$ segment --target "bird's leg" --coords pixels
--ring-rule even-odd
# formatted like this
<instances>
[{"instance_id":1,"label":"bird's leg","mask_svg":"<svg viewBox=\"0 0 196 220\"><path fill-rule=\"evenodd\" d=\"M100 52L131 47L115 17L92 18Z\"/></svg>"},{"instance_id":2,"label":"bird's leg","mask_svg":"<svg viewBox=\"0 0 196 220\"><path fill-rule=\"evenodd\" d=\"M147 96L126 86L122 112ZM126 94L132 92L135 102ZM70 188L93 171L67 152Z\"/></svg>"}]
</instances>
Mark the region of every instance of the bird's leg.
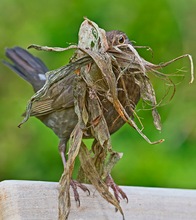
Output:
<instances>
[{"instance_id":1,"label":"bird's leg","mask_svg":"<svg viewBox=\"0 0 196 220\"><path fill-rule=\"evenodd\" d=\"M90 192L88 188L84 185L80 183L75 180L71 179L70 184L73 190L75 200L79 207L80 205L80 201L79 194L77 188L78 187L82 189L83 191L88 193L89 196L90 194ZM67 143L67 139L62 138L59 143L58 148L63 164L64 170L66 166L66 160L65 155Z\"/></svg>"},{"instance_id":2,"label":"bird's leg","mask_svg":"<svg viewBox=\"0 0 196 220\"><path fill-rule=\"evenodd\" d=\"M62 161L64 169L66 166L66 161L65 154L66 150L67 140L65 139L60 139L60 141L58 147L58 148Z\"/></svg>"},{"instance_id":3,"label":"bird's leg","mask_svg":"<svg viewBox=\"0 0 196 220\"><path fill-rule=\"evenodd\" d=\"M113 179L110 174L106 177L106 183L108 187L111 187L114 193L114 195L117 201L118 201L119 203L121 198L126 200L127 204L128 202L128 198L124 191L116 184L115 183Z\"/></svg>"}]
</instances>

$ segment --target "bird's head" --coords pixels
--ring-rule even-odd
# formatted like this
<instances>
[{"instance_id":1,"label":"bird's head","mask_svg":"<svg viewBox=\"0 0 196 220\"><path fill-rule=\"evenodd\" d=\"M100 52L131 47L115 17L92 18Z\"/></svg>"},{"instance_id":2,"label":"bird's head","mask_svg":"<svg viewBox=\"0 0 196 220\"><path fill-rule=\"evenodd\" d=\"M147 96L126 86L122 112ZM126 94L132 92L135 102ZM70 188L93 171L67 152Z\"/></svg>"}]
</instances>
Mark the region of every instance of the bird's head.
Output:
<instances>
[{"instance_id":1,"label":"bird's head","mask_svg":"<svg viewBox=\"0 0 196 220\"><path fill-rule=\"evenodd\" d=\"M112 30L114 31L110 31L106 32L106 35L109 48L113 48L111 47L124 44L131 44L130 40L129 39L125 33L117 30Z\"/></svg>"}]
</instances>

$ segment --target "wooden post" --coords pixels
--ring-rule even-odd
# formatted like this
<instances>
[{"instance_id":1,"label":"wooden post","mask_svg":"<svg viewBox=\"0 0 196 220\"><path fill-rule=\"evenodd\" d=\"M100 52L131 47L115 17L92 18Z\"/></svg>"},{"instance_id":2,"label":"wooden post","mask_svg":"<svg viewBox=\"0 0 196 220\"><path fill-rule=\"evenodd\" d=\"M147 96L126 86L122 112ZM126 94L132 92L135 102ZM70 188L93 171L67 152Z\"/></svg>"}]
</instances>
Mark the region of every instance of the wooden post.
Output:
<instances>
[{"instance_id":1,"label":"wooden post","mask_svg":"<svg viewBox=\"0 0 196 220\"><path fill-rule=\"evenodd\" d=\"M121 203L125 216L126 220L185 220L192 220L196 219L196 190L173 189L159 188L133 187L123 186L122 189L126 192L129 199L128 205L124 200ZM25 181L8 180L0 182L0 220L54 220L58 219L58 183L51 182L31 181ZM113 206L107 203L96 191L91 185L87 185L92 194L88 197L83 191L79 190L81 206L77 207L71 190L71 202L72 203L71 212L69 218L71 220L122 220L122 216L118 212L116 213Z\"/></svg>"}]
</instances>

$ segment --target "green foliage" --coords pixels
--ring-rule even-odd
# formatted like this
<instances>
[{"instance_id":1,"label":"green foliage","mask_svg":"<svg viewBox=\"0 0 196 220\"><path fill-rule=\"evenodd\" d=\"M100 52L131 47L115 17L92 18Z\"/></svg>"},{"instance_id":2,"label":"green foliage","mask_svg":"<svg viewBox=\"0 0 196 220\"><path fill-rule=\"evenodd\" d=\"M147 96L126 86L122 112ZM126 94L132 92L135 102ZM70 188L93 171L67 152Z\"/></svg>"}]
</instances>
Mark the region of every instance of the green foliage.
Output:
<instances>
[{"instance_id":1,"label":"green foliage","mask_svg":"<svg viewBox=\"0 0 196 220\"><path fill-rule=\"evenodd\" d=\"M4 59L4 48L17 45L22 47L26 47L33 43L41 45L64 47L73 42L77 43L77 34L84 15L106 30L118 29L124 31L138 45L146 45L152 47L154 54L153 59L150 53L142 49L138 49L141 56L154 63L159 63L173 58L185 53L189 53L196 57L196 46L195 42L196 34L195 26L196 16L195 12L196 4L194 0L165 0L151 1L143 0L139 1L125 0L118 1L114 0L102 1L79 0L67 1L49 1L43 0L35 1L13 0L1 0L0 5L1 16L0 23L0 57ZM173 100L168 104L158 109L162 115L163 130L161 134L154 129L150 111L137 111L145 127L144 132L152 141L163 138L167 139L164 143L152 146L147 143L132 129L127 124L112 137L114 149L125 154L113 171L113 176L118 184L164 187L196 188L196 177L195 173L196 161L196 125L195 84L189 85L190 74L189 63L186 58L164 69L164 73L174 73L178 69L186 70L184 79L176 80L181 82L177 87L177 91ZM16 125L22 120L21 115L25 109L26 103L33 93L29 85L0 63L1 72L0 77L0 130L0 151L0 180L9 179L24 179L58 181L61 175L63 168L57 148L58 142L57 138L52 132L36 119L32 118L19 130ZM33 54L39 56L47 65L51 69L67 64L72 52L55 53L51 52L41 52L32 50ZM160 80L152 78L159 100L164 94L164 89Z\"/></svg>"}]
</instances>

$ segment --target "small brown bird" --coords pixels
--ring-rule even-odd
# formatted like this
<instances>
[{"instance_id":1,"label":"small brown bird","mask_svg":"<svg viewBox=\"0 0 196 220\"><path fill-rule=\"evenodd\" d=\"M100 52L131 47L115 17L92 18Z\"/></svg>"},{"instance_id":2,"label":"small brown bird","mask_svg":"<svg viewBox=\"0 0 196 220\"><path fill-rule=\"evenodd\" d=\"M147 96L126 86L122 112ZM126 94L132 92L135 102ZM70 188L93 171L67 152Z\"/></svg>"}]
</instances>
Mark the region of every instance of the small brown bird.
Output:
<instances>
[{"instance_id":1,"label":"small brown bird","mask_svg":"<svg viewBox=\"0 0 196 220\"><path fill-rule=\"evenodd\" d=\"M37 102L35 106L32 108L31 115L36 117L44 123L47 127L51 128L60 139L58 147L64 167L66 166L65 154L67 143L74 128L78 122L78 118L74 110L73 83L76 75L73 73L68 75L63 83L60 81L52 85L49 90L47 97ZM39 90L44 84L46 80L45 74L48 70L44 63L39 58L35 57L25 50L19 47L14 47L6 50L6 55L14 64L4 61L5 66L6 65L18 74L18 75L31 84L35 92ZM117 131L125 123L113 106L109 101L103 102L104 109L103 113L107 123L109 130L111 134ZM129 99L133 110L140 99L140 87L135 82L134 77L129 74L124 74L123 76ZM117 31L111 31L106 33L109 48L108 51L115 46L123 44L130 44L128 37L123 32ZM121 81L118 81L118 98L130 116L133 117L127 102ZM126 195L121 190L112 180L111 176L108 176L106 180L107 184L114 190L115 197L119 202L119 192L124 199L127 199ZM75 200L79 202L79 196L77 190L77 185L85 191L89 190L83 185L73 180L71 182L75 197ZM119 73L115 70L115 65L113 70L117 78ZM85 138L91 138L89 136Z\"/></svg>"}]
</instances>

